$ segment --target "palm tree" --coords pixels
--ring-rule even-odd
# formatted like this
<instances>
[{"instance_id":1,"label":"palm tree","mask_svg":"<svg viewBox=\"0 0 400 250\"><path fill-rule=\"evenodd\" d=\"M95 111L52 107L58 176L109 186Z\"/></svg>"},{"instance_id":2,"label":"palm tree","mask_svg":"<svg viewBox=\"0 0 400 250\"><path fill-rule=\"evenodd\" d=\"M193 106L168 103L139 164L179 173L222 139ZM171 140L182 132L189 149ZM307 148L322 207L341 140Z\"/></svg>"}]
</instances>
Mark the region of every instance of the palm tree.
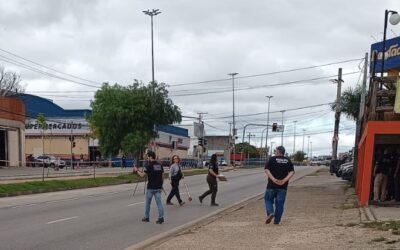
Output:
<instances>
[{"instance_id":1,"label":"palm tree","mask_svg":"<svg viewBox=\"0 0 400 250\"><path fill-rule=\"evenodd\" d=\"M359 114L362 88L359 84L354 88L350 87L343 92L341 96L340 108L340 112L343 112L347 118L357 121ZM336 109L336 102L331 105L331 109L334 110Z\"/></svg>"}]
</instances>

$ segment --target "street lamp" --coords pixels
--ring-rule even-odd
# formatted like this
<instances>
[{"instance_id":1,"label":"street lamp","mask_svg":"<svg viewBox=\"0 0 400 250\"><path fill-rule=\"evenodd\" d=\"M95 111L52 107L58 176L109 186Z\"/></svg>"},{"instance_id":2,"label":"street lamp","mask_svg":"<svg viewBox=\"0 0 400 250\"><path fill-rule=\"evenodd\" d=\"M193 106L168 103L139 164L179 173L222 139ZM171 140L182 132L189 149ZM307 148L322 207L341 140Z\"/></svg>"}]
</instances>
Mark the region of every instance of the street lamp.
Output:
<instances>
[{"instance_id":1,"label":"street lamp","mask_svg":"<svg viewBox=\"0 0 400 250\"><path fill-rule=\"evenodd\" d=\"M285 111L286 110L282 110L280 111L282 116L282 120L281 129L282 129L281 136L281 146L283 146L283 134L284 130L283 119L283 115Z\"/></svg>"},{"instance_id":2,"label":"street lamp","mask_svg":"<svg viewBox=\"0 0 400 250\"><path fill-rule=\"evenodd\" d=\"M389 22L393 25L397 25L400 21L400 16L397 11L387 10L385 10L384 30L383 34L382 51L381 70L381 76L382 78L384 73L384 69L386 46L386 34L387 28L388 14L391 13L391 15L389 19Z\"/></svg>"},{"instance_id":3,"label":"street lamp","mask_svg":"<svg viewBox=\"0 0 400 250\"><path fill-rule=\"evenodd\" d=\"M271 141L270 143L271 145L270 149L271 151L270 155L272 156L273 150L273 144L275 144L275 142Z\"/></svg>"},{"instance_id":4,"label":"street lamp","mask_svg":"<svg viewBox=\"0 0 400 250\"><path fill-rule=\"evenodd\" d=\"M265 147L267 150L268 140L268 136L269 132L268 128L269 126L270 110L270 101L273 96L266 96L268 99L268 108L267 119L266 138ZM266 157L268 156L268 152L266 150ZM262 144L261 147L262 149Z\"/></svg>"},{"instance_id":5,"label":"street lamp","mask_svg":"<svg viewBox=\"0 0 400 250\"><path fill-rule=\"evenodd\" d=\"M232 78L232 94L233 106L232 121L233 131L232 129L233 139L233 152L234 158L233 163L233 167L235 167L235 163L236 159L235 152L236 154L235 147L236 131L235 124L235 99L234 88L235 90L234 83L234 77L239 73L229 73L228 76L229 74Z\"/></svg>"},{"instance_id":6,"label":"street lamp","mask_svg":"<svg viewBox=\"0 0 400 250\"><path fill-rule=\"evenodd\" d=\"M162 13L158 10L160 9L154 9L151 11L147 10L145 11L141 11L145 14L150 16L151 18L151 42L152 60L152 81L154 84L155 79L154 78L154 50L153 33L153 16L155 16Z\"/></svg>"},{"instance_id":7,"label":"street lamp","mask_svg":"<svg viewBox=\"0 0 400 250\"><path fill-rule=\"evenodd\" d=\"M293 150L293 154L295 154L295 149L296 135L296 125L297 121L294 121L294 139Z\"/></svg>"}]
</instances>

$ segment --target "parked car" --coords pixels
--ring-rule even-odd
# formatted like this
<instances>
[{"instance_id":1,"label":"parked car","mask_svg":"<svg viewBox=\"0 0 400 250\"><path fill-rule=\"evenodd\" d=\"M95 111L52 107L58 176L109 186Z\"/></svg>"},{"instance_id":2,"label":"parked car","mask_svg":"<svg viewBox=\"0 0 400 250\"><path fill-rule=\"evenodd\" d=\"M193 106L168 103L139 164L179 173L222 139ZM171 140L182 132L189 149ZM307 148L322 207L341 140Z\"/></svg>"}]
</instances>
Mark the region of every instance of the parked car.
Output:
<instances>
[{"instance_id":1,"label":"parked car","mask_svg":"<svg viewBox=\"0 0 400 250\"><path fill-rule=\"evenodd\" d=\"M350 180L352 179L353 171L354 167L353 162L349 162L349 163L342 164L343 166L342 168L341 166L341 171L340 175L342 179L346 180Z\"/></svg>"},{"instance_id":2,"label":"parked car","mask_svg":"<svg viewBox=\"0 0 400 250\"><path fill-rule=\"evenodd\" d=\"M322 165L322 161L318 159L313 159L310 161L310 165L313 166L318 166Z\"/></svg>"},{"instance_id":3,"label":"parked car","mask_svg":"<svg viewBox=\"0 0 400 250\"><path fill-rule=\"evenodd\" d=\"M63 168L65 165L65 161L61 160L53 155L41 155L36 158L36 165L42 166L44 167Z\"/></svg>"}]
</instances>

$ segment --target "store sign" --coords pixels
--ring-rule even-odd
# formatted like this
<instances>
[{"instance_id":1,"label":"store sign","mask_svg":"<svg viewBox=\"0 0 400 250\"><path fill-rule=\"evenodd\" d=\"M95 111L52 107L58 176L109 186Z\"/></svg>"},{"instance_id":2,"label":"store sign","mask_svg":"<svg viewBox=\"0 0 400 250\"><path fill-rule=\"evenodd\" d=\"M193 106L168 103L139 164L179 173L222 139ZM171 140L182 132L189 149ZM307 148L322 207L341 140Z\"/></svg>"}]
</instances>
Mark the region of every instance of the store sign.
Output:
<instances>
[{"instance_id":1,"label":"store sign","mask_svg":"<svg viewBox=\"0 0 400 250\"><path fill-rule=\"evenodd\" d=\"M385 56L384 71L386 72L391 69L400 69L400 37L390 39L386 40L385 48ZM379 42L371 45L371 54L370 72L380 73L382 64L382 56L383 56L382 52L383 42ZM374 58L376 53L376 62Z\"/></svg>"},{"instance_id":2,"label":"store sign","mask_svg":"<svg viewBox=\"0 0 400 250\"><path fill-rule=\"evenodd\" d=\"M49 119L46 121L47 129L43 130L41 125L37 121L36 119L28 119L25 123L25 131L26 135L35 135L40 134L43 132L46 134L76 134L74 133L81 134L90 134L90 128L88 122L84 119Z\"/></svg>"},{"instance_id":3,"label":"store sign","mask_svg":"<svg viewBox=\"0 0 400 250\"><path fill-rule=\"evenodd\" d=\"M47 123L47 129L51 129L54 130L56 129L61 130L82 129L82 123L64 123L60 122L58 123ZM25 129L41 130L42 128L41 124L35 123L28 123L26 124L25 125Z\"/></svg>"}]
</instances>

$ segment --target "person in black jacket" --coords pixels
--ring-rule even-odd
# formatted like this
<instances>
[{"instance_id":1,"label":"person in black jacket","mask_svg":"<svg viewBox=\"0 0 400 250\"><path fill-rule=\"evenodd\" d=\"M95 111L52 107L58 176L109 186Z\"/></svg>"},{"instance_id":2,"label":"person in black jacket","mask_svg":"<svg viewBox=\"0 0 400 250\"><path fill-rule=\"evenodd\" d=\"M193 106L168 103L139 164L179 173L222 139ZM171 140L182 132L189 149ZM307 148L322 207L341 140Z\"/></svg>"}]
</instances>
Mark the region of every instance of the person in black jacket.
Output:
<instances>
[{"instance_id":1,"label":"person in black jacket","mask_svg":"<svg viewBox=\"0 0 400 250\"><path fill-rule=\"evenodd\" d=\"M219 172L217 159L217 155L213 154L211 157L209 169L208 168L207 182L209 186L209 190L204 193L200 196L198 197L201 204L203 200L203 199L210 194L211 194L211 206L216 206L220 205L215 202L215 201L218 188L217 180L218 178L217 177Z\"/></svg>"},{"instance_id":2,"label":"person in black jacket","mask_svg":"<svg viewBox=\"0 0 400 250\"><path fill-rule=\"evenodd\" d=\"M156 156L154 152L150 151L146 154L149 161L142 172L139 172L137 167L134 165L133 171L137 173L141 177L147 176L148 178L146 197L145 206L145 215L142 220L144 222L150 222L150 207L153 195L157 205L159 216L156 222L158 224L164 223L164 209L161 200L161 193L163 189L163 182L164 178L163 175L164 171L161 164L155 160Z\"/></svg>"}]
</instances>

